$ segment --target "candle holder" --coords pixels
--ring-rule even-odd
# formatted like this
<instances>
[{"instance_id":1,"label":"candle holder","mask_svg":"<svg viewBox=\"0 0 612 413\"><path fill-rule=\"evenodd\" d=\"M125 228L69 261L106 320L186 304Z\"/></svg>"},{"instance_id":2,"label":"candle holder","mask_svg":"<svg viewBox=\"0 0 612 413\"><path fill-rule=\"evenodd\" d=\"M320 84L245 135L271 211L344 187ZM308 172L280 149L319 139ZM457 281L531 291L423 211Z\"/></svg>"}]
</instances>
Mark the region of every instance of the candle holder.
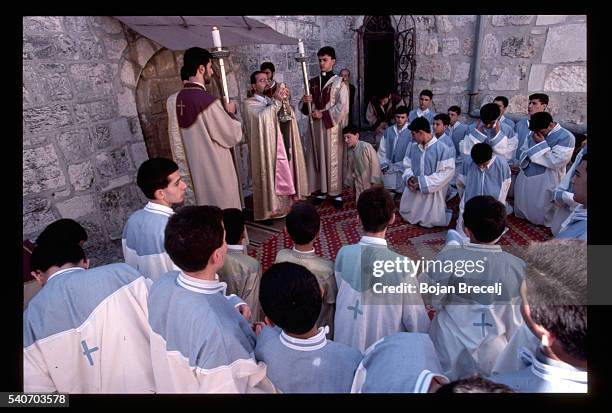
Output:
<instances>
[{"instance_id":1,"label":"candle holder","mask_svg":"<svg viewBox=\"0 0 612 413\"><path fill-rule=\"evenodd\" d=\"M216 48L212 49L211 54L214 59L221 59L229 57L230 54L229 49L225 48Z\"/></svg>"}]
</instances>

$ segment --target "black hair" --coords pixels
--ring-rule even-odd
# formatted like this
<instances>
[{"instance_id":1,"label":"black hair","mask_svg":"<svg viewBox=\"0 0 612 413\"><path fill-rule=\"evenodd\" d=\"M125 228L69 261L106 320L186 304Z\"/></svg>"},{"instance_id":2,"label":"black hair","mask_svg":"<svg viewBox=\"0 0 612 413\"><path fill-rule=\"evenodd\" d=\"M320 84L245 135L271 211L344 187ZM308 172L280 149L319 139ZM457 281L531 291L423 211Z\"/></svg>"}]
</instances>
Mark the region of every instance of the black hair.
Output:
<instances>
[{"instance_id":1,"label":"black hair","mask_svg":"<svg viewBox=\"0 0 612 413\"><path fill-rule=\"evenodd\" d=\"M448 107L447 113L449 111L451 111L457 113L457 115L461 115L461 108L459 106L455 105Z\"/></svg>"},{"instance_id":2,"label":"black hair","mask_svg":"<svg viewBox=\"0 0 612 413\"><path fill-rule=\"evenodd\" d=\"M354 125L349 125L345 127L344 127L342 131L343 134L359 134L360 129L356 126Z\"/></svg>"},{"instance_id":3,"label":"black hair","mask_svg":"<svg viewBox=\"0 0 612 413\"><path fill-rule=\"evenodd\" d=\"M137 184L147 198L152 200L155 199L154 193L159 189L163 189L169 186L169 181L168 177L179 169L178 165L172 160L165 158L153 158L145 161L139 167L137 174Z\"/></svg>"},{"instance_id":4,"label":"black hair","mask_svg":"<svg viewBox=\"0 0 612 413\"><path fill-rule=\"evenodd\" d=\"M408 109L405 105L400 105L402 106L398 106L395 110L395 114L404 114L408 115L409 114L409 110Z\"/></svg>"},{"instance_id":5,"label":"black hair","mask_svg":"<svg viewBox=\"0 0 612 413\"><path fill-rule=\"evenodd\" d=\"M164 247L172 260L182 271L193 272L203 270L207 265L214 251L223 245L224 231L222 221L222 210L215 206L187 206L179 209L177 213L171 216L166 226Z\"/></svg>"},{"instance_id":6,"label":"black hair","mask_svg":"<svg viewBox=\"0 0 612 413\"><path fill-rule=\"evenodd\" d=\"M500 237L506 226L506 210L505 205L490 195L481 195L472 198L466 202L463 215L464 226L470 229L475 239L480 242L486 243L491 242Z\"/></svg>"},{"instance_id":7,"label":"black hair","mask_svg":"<svg viewBox=\"0 0 612 413\"><path fill-rule=\"evenodd\" d=\"M46 243L55 244L78 244L82 241L87 241L88 237L86 231L79 223L72 219L64 218L53 222L46 227L37 238L35 242L38 246Z\"/></svg>"},{"instance_id":8,"label":"black hair","mask_svg":"<svg viewBox=\"0 0 612 413\"><path fill-rule=\"evenodd\" d=\"M423 117L417 117L408 126L409 130L416 132L420 131L424 131L428 133L431 133L431 127L429 121Z\"/></svg>"},{"instance_id":9,"label":"black hair","mask_svg":"<svg viewBox=\"0 0 612 413\"><path fill-rule=\"evenodd\" d=\"M320 229L320 216L316 208L308 202L301 201L294 204L286 218L286 225L287 231L294 244L303 245L310 243L316 236Z\"/></svg>"},{"instance_id":10,"label":"black hair","mask_svg":"<svg viewBox=\"0 0 612 413\"><path fill-rule=\"evenodd\" d=\"M492 157L493 153L492 147L486 142L475 144L472 148L470 153L471 157L475 164L479 165L480 164L490 161Z\"/></svg>"},{"instance_id":11,"label":"black hair","mask_svg":"<svg viewBox=\"0 0 612 413\"><path fill-rule=\"evenodd\" d=\"M389 192L385 189L381 187L374 187L366 190L361 193L357 202L357 209L364 231L369 232L379 232L387 228L389 222L394 215L395 205Z\"/></svg>"},{"instance_id":12,"label":"black hair","mask_svg":"<svg viewBox=\"0 0 612 413\"><path fill-rule=\"evenodd\" d=\"M82 248L76 243L43 243L35 247L30 258L30 270L45 272L53 265L60 267L68 263L76 265L82 260L86 260L86 256Z\"/></svg>"},{"instance_id":13,"label":"black hair","mask_svg":"<svg viewBox=\"0 0 612 413\"><path fill-rule=\"evenodd\" d=\"M483 123L489 123L494 121L501 115L501 111L498 105L494 103L487 103L481 107L480 112L480 118Z\"/></svg>"},{"instance_id":14,"label":"black hair","mask_svg":"<svg viewBox=\"0 0 612 413\"><path fill-rule=\"evenodd\" d=\"M224 226L226 233L225 237L227 244L233 245L237 245L244 230L244 215L241 209L234 208L228 208L223 210L223 220Z\"/></svg>"},{"instance_id":15,"label":"black hair","mask_svg":"<svg viewBox=\"0 0 612 413\"><path fill-rule=\"evenodd\" d=\"M187 67L183 65L180 70L180 75L181 81L188 81L190 77L188 73L187 74L188 70Z\"/></svg>"},{"instance_id":16,"label":"black hair","mask_svg":"<svg viewBox=\"0 0 612 413\"><path fill-rule=\"evenodd\" d=\"M265 76L265 72L258 70L259 71L254 71L250 76L250 82L251 84L255 84L257 80L256 77L259 74L264 74Z\"/></svg>"},{"instance_id":17,"label":"black hair","mask_svg":"<svg viewBox=\"0 0 612 413\"><path fill-rule=\"evenodd\" d=\"M318 57L326 55L330 56L332 59L336 59L336 56L334 48L329 46L325 46L318 50L317 55Z\"/></svg>"},{"instance_id":18,"label":"black hair","mask_svg":"<svg viewBox=\"0 0 612 413\"><path fill-rule=\"evenodd\" d=\"M553 121L551 114L547 112L538 112L533 114L532 114L529 120L529 130L534 131L542 130L543 129L547 129Z\"/></svg>"},{"instance_id":19,"label":"black hair","mask_svg":"<svg viewBox=\"0 0 612 413\"><path fill-rule=\"evenodd\" d=\"M496 383L490 380L483 378L479 375L475 375L470 377L450 382L443 385L435 392L438 393L446 394L455 393L514 393L515 391L508 386L500 383Z\"/></svg>"},{"instance_id":20,"label":"black hair","mask_svg":"<svg viewBox=\"0 0 612 413\"><path fill-rule=\"evenodd\" d=\"M260 284L259 295L260 304L265 315L276 325L291 334L305 334L315 326L321 311L322 301L320 286L316 278L306 267L293 263L285 262L272 265L262 276Z\"/></svg>"},{"instance_id":21,"label":"black hair","mask_svg":"<svg viewBox=\"0 0 612 413\"><path fill-rule=\"evenodd\" d=\"M183 60L185 69L185 73L189 76L195 76L198 69L201 64L206 67L208 63L212 58L212 54L205 49L197 47L193 47L186 50L184 54Z\"/></svg>"},{"instance_id":22,"label":"black hair","mask_svg":"<svg viewBox=\"0 0 612 413\"><path fill-rule=\"evenodd\" d=\"M504 96L496 96L493 101L499 101L503 103L504 108L507 108L509 103L508 98Z\"/></svg>"},{"instance_id":23,"label":"black hair","mask_svg":"<svg viewBox=\"0 0 612 413\"><path fill-rule=\"evenodd\" d=\"M273 63L271 62L263 62L260 66L260 71L262 71L262 72L267 69L270 69L273 74L275 71L275 67Z\"/></svg>"},{"instance_id":24,"label":"black hair","mask_svg":"<svg viewBox=\"0 0 612 413\"><path fill-rule=\"evenodd\" d=\"M537 99L538 100L542 103L548 105L549 101L549 96L545 94L541 93L536 93L529 96L529 100L533 100Z\"/></svg>"},{"instance_id":25,"label":"black hair","mask_svg":"<svg viewBox=\"0 0 612 413\"><path fill-rule=\"evenodd\" d=\"M448 114L444 113L440 113L436 115L435 115L433 119L436 120L441 120L444 126L445 125L449 125L450 123L450 117Z\"/></svg>"},{"instance_id":26,"label":"black hair","mask_svg":"<svg viewBox=\"0 0 612 413\"><path fill-rule=\"evenodd\" d=\"M419 95L419 99L422 96L427 96L431 99L433 99L433 94L431 90L424 89L426 90L422 90Z\"/></svg>"}]
</instances>

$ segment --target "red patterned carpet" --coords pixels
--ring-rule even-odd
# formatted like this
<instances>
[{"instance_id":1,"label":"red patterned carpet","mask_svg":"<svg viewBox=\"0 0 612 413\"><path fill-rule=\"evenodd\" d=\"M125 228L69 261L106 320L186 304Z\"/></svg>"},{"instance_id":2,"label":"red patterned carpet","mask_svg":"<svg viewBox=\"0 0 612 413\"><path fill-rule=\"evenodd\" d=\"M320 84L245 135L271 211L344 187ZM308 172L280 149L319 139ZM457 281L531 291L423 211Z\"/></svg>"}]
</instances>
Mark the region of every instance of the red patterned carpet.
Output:
<instances>
[{"instance_id":1,"label":"red patterned carpet","mask_svg":"<svg viewBox=\"0 0 612 413\"><path fill-rule=\"evenodd\" d=\"M361 229L354 199L347 191L344 195L345 202L342 209L336 209L327 201L318 208L321 218L321 229L319 238L315 243L315 252L334 261L338 251L343 245L352 244L358 242L361 236ZM439 227L428 229L404 221L396 210L396 220L387 231L387 240L394 251L414 259L433 259L444 245L447 231L447 227ZM508 231L499 242L503 249L516 255L521 256L521 247L528 245L530 241L545 241L553 237L548 228L533 225L510 214L508 218ZM249 254L261 262L263 272L272 265L279 250L283 248L290 248L293 244L284 227L283 230L272 235L255 248L249 248ZM455 212L455 216L451 222L450 229L455 227L458 204L458 196L451 201L451 206ZM395 204L399 207L399 198Z\"/></svg>"}]
</instances>

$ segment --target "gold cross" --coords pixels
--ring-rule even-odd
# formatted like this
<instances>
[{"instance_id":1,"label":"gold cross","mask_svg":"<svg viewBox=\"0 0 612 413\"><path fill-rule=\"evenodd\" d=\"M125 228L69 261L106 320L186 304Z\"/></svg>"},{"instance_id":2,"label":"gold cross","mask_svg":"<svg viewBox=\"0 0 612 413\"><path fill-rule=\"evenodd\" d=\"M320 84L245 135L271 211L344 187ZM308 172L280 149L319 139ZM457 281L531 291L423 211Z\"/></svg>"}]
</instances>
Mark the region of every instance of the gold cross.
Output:
<instances>
[{"instance_id":1,"label":"gold cross","mask_svg":"<svg viewBox=\"0 0 612 413\"><path fill-rule=\"evenodd\" d=\"M180 107L181 111L180 116L183 116L183 108L187 106L183 104L181 100L180 104L177 105L177 107Z\"/></svg>"}]
</instances>

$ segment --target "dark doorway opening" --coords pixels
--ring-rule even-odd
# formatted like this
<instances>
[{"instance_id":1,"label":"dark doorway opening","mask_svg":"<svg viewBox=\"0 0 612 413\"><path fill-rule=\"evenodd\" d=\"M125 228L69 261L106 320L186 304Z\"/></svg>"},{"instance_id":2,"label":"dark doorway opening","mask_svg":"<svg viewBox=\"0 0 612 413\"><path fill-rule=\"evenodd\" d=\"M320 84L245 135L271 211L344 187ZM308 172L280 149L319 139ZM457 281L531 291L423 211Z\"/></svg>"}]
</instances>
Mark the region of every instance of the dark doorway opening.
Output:
<instances>
[{"instance_id":1,"label":"dark doorway opening","mask_svg":"<svg viewBox=\"0 0 612 413\"><path fill-rule=\"evenodd\" d=\"M395 76L395 31L392 26L389 16L368 16L364 24L363 42L364 60L364 98L365 108L371 98L382 93L394 91L396 87Z\"/></svg>"}]
</instances>

